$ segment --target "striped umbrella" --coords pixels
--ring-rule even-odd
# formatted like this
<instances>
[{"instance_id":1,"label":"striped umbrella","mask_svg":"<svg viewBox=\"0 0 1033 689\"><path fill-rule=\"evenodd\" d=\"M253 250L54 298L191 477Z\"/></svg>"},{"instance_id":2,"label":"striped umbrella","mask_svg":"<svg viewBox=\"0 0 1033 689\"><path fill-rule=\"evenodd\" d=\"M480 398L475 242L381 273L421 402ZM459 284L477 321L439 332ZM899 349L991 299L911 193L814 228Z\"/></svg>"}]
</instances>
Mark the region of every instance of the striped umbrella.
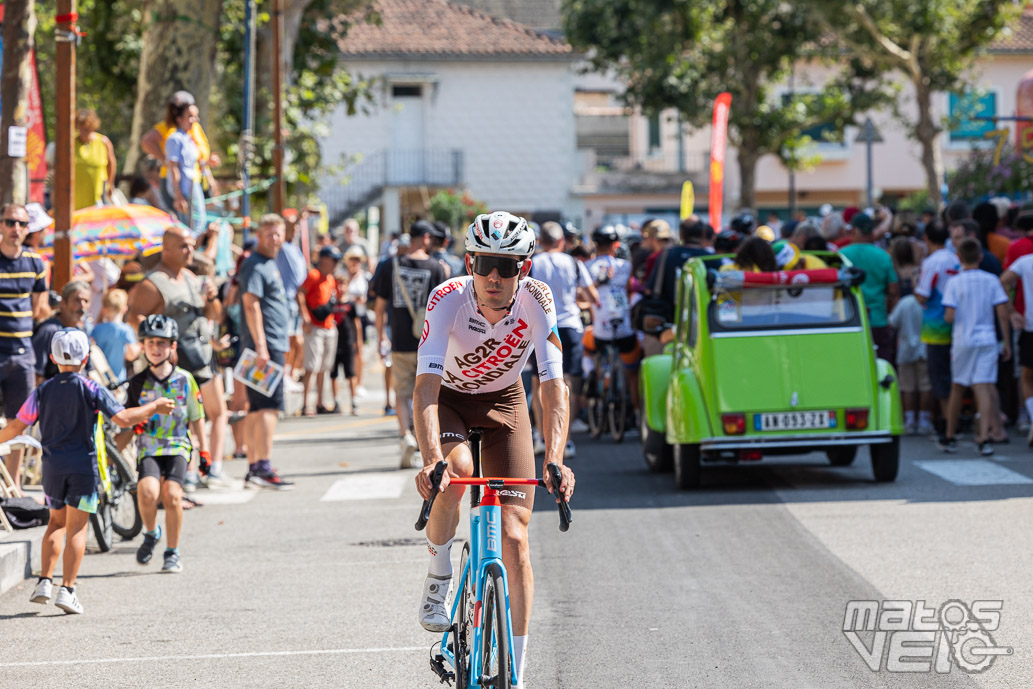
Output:
<instances>
[{"instance_id":1,"label":"striped umbrella","mask_svg":"<svg viewBox=\"0 0 1033 689\"><path fill-rule=\"evenodd\" d=\"M141 252L161 246L163 232L172 227L186 227L166 212L148 205L129 204L121 206L95 206L84 208L74 213L71 234L75 261L88 261L99 257L120 258L131 257ZM54 232L50 229L39 252L46 258L53 258Z\"/></svg>"}]
</instances>

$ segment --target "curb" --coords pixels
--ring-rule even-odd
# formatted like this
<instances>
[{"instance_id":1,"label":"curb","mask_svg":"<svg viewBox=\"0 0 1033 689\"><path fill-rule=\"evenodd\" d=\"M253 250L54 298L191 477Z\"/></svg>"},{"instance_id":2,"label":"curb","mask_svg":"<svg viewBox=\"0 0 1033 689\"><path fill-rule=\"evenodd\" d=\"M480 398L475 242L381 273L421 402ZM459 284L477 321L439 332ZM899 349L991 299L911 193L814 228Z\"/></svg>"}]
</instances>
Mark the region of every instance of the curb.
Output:
<instances>
[{"instance_id":1,"label":"curb","mask_svg":"<svg viewBox=\"0 0 1033 689\"><path fill-rule=\"evenodd\" d=\"M13 532L0 532L0 595L2 595L31 576L33 570L39 570L41 566L40 557L42 540L47 527L40 526L31 529L17 530Z\"/></svg>"}]
</instances>

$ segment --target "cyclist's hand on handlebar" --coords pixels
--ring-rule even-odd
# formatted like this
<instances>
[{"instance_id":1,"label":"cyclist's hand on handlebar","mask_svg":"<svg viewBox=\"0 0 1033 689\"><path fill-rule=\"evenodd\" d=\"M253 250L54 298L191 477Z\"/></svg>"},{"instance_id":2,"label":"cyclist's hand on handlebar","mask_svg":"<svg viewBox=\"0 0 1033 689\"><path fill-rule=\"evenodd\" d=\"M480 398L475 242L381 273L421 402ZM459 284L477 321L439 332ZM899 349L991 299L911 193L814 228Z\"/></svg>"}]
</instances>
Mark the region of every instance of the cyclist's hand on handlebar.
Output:
<instances>
[{"instance_id":1,"label":"cyclist's hand on handlebar","mask_svg":"<svg viewBox=\"0 0 1033 689\"><path fill-rule=\"evenodd\" d=\"M564 496L565 502L570 500L574 491L575 479L574 473L569 467L564 464L557 464L562 474L562 481L559 487ZM548 461L543 464L543 470L542 474L544 479L545 485L550 494L555 494L555 488L552 484L548 469ZM560 499L557 495L557 503Z\"/></svg>"},{"instance_id":2,"label":"cyclist's hand on handlebar","mask_svg":"<svg viewBox=\"0 0 1033 689\"><path fill-rule=\"evenodd\" d=\"M432 487L431 477L438 462L433 461L422 469L416 476L415 479L419 494L423 500L429 500L430 498ZM444 492L450 482L450 476L447 469L442 476L440 487L440 492Z\"/></svg>"}]
</instances>

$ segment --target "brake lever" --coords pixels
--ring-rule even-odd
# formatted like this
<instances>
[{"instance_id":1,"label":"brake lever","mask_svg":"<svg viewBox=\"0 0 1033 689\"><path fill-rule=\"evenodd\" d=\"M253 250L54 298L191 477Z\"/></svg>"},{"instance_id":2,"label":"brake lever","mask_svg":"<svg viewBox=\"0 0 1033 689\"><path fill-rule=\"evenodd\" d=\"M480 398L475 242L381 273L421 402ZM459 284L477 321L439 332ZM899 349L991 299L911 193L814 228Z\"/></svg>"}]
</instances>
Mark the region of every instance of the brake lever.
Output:
<instances>
[{"instance_id":1,"label":"brake lever","mask_svg":"<svg viewBox=\"0 0 1033 689\"><path fill-rule=\"evenodd\" d=\"M425 527L429 519L434 501L440 492L440 486L444 473L447 469L447 461L439 461L430 476L432 486L430 500L424 500L419 517L415 525L416 531L422 531Z\"/></svg>"},{"instance_id":2,"label":"brake lever","mask_svg":"<svg viewBox=\"0 0 1033 689\"><path fill-rule=\"evenodd\" d=\"M558 499L558 508L560 516L560 521L559 528L561 532L566 532L569 528L572 521L572 514L564 495L560 491L560 487L562 483L562 473L558 464L553 463L549 463L547 467L554 493Z\"/></svg>"}]
</instances>

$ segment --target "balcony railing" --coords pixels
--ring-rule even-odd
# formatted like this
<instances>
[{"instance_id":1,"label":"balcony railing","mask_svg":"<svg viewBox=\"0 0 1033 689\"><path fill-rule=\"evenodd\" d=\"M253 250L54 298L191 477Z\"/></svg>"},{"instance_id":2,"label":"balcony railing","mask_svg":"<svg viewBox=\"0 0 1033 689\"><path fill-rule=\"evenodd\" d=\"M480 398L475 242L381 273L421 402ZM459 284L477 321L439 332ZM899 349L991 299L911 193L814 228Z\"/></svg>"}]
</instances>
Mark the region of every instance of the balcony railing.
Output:
<instances>
[{"instance_id":1,"label":"balcony railing","mask_svg":"<svg viewBox=\"0 0 1033 689\"><path fill-rule=\"evenodd\" d=\"M430 186L462 186L464 179L464 158L462 150L422 149L387 149L366 156L359 162L345 170L346 181L343 185L322 190L321 196L328 207L332 221L350 214L362 206L375 200L385 187Z\"/></svg>"}]
</instances>

